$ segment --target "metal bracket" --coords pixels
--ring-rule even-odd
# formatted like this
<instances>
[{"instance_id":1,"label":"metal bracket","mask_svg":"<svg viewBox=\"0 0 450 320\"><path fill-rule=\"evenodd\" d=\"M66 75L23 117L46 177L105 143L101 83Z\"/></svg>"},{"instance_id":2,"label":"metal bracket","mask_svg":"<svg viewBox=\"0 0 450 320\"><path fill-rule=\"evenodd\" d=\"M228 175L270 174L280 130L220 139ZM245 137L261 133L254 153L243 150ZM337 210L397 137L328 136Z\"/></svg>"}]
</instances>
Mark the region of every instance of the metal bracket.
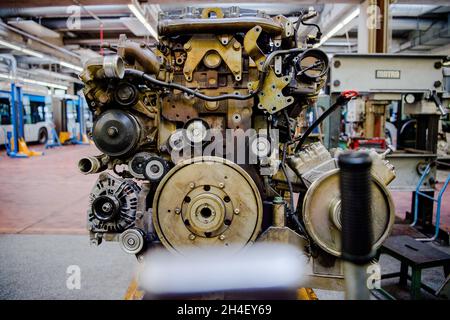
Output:
<instances>
[{"instance_id":1,"label":"metal bracket","mask_svg":"<svg viewBox=\"0 0 450 320\"><path fill-rule=\"evenodd\" d=\"M194 36L183 46L187 53L187 56L183 71L186 80L190 82L192 81L192 74L198 65L208 52L214 51L218 53L223 60L234 75L236 81L240 81L242 78L242 45L233 37L225 46L221 41L216 38L199 38Z\"/></svg>"},{"instance_id":2,"label":"metal bracket","mask_svg":"<svg viewBox=\"0 0 450 320\"><path fill-rule=\"evenodd\" d=\"M290 83L291 77L287 76L277 77L274 71L271 68L264 82L262 90L258 94L259 99L258 108L264 109L271 114L275 113L285 108L294 102L294 98L291 96L283 96L282 90ZM258 85L258 81L253 82L249 82L248 85L249 90L253 91L257 89Z\"/></svg>"}]
</instances>

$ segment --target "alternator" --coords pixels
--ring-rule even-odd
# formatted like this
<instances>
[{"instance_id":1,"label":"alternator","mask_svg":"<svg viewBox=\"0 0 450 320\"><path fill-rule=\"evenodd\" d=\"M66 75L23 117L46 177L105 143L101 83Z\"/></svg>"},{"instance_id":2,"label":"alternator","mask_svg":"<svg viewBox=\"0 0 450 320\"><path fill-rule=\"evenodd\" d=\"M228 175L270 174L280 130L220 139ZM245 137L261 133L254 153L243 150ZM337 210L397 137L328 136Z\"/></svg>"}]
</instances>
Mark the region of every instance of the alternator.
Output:
<instances>
[{"instance_id":1,"label":"alternator","mask_svg":"<svg viewBox=\"0 0 450 320\"><path fill-rule=\"evenodd\" d=\"M88 210L88 221L89 229L92 234L99 233L119 233L133 226L135 222L138 199L138 195L140 191L140 187L133 181L128 179L119 179L107 173L102 173L96 183L90 194L90 206Z\"/></svg>"}]
</instances>

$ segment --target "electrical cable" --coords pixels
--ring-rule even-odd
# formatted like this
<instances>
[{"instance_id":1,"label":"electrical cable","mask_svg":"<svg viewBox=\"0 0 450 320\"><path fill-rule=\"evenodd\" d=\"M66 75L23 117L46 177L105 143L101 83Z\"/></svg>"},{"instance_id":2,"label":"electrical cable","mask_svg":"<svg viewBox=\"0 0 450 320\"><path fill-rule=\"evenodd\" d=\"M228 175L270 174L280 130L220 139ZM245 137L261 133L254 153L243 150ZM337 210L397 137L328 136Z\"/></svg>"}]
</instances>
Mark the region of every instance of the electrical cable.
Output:
<instances>
[{"instance_id":1,"label":"electrical cable","mask_svg":"<svg viewBox=\"0 0 450 320\"><path fill-rule=\"evenodd\" d=\"M296 225L302 235L304 235L307 239L307 234L303 225L297 216L294 207L293 190L292 183L287 173L286 166L285 166L287 150L288 142L284 142L283 149L282 160L280 164L283 173L285 177L287 182L290 195L290 202L288 214L288 217L292 219ZM288 129L289 141L290 142L294 141L293 140L291 135L291 131L288 113L285 108L284 115L286 119Z\"/></svg>"},{"instance_id":2,"label":"electrical cable","mask_svg":"<svg viewBox=\"0 0 450 320\"><path fill-rule=\"evenodd\" d=\"M336 102L321 114L320 117L315 120L312 125L308 127L306 131L299 137L293 140L293 142L298 142L295 148L295 152L301 150L303 144L315 128L325 119L338 108L343 106L359 94L355 91L349 90L350 91L345 91L337 98Z\"/></svg>"}]
</instances>

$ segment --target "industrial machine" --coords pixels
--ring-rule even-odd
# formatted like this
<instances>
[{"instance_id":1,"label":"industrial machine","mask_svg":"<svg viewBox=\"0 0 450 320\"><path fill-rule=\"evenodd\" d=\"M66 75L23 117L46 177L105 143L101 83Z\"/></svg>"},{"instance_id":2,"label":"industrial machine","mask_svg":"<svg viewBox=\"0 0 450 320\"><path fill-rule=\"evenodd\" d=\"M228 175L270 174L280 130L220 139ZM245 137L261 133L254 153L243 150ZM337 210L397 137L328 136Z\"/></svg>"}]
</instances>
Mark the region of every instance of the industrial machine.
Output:
<instances>
[{"instance_id":1,"label":"industrial machine","mask_svg":"<svg viewBox=\"0 0 450 320\"><path fill-rule=\"evenodd\" d=\"M330 69L330 93L332 101L339 97L342 91L349 87L358 91L360 96L349 103L345 109L343 120L339 114L334 114L329 121L328 147L337 147L340 133L344 132L351 141L350 147L357 148L361 145L387 150L389 144L393 151L386 157L395 168L398 177L389 185L390 190L415 192L417 186L422 178L421 191L433 198L436 179L436 167L432 166L426 177L422 177L427 165L434 162L437 158L439 119L448 116L450 101L449 93L446 89L446 71L444 65L449 58L442 55L361 54L338 54L333 56ZM422 196L418 204L420 208L420 224L425 232L435 232L432 226L433 201ZM342 119L346 127L341 131ZM411 213L415 211L413 200Z\"/></svg>"},{"instance_id":2,"label":"industrial machine","mask_svg":"<svg viewBox=\"0 0 450 320\"><path fill-rule=\"evenodd\" d=\"M79 170L85 174L100 174L91 192L88 210L88 226L92 243L98 245L104 240L118 240L124 250L139 257L149 248L160 244L175 253L183 254L187 247L203 248L213 246L237 250L256 241L279 241L293 244L301 248L310 259L313 274L342 278L341 257L341 211L337 157L339 150L331 152L321 143L305 144L306 138L330 114L356 96L356 92L342 92L333 105L307 127L305 117L306 110L317 102L319 92L325 85L329 64L326 53L313 47L320 39L320 30L303 41L297 39L297 28L316 13L307 11L294 20L281 16L270 17L263 13L242 16L236 6L228 9L208 8L200 10L188 8L179 16L161 15L158 27L159 41L156 46L133 42L121 36L117 47L109 47L118 54L94 59L87 62L79 78L85 83L84 94L94 117L92 139L102 154L83 158L79 162ZM372 212L374 248L379 247L390 231L394 221L394 209L390 193L386 186L396 177L393 169L383 157L372 150Z\"/></svg>"}]
</instances>

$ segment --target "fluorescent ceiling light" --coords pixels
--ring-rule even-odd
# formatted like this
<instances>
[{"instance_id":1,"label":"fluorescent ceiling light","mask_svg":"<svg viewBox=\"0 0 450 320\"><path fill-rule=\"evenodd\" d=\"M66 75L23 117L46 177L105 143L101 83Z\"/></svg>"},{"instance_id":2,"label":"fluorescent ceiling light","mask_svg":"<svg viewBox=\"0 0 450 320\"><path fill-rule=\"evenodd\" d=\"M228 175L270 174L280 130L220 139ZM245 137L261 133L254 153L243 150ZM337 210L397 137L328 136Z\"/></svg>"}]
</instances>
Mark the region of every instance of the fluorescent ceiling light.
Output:
<instances>
[{"instance_id":1,"label":"fluorescent ceiling light","mask_svg":"<svg viewBox=\"0 0 450 320\"><path fill-rule=\"evenodd\" d=\"M315 46L316 47L320 46L342 29L348 24L355 18L359 15L360 11L359 7L353 11L334 27L325 35L322 37L320 43Z\"/></svg>"},{"instance_id":2,"label":"fluorescent ceiling light","mask_svg":"<svg viewBox=\"0 0 450 320\"><path fill-rule=\"evenodd\" d=\"M135 17L121 17L120 20L134 35L139 37L152 35L147 28L143 28L141 22Z\"/></svg>"},{"instance_id":3,"label":"fluorescent ceiling light","mask_svg":"<svg viewBox=\"0 0 450 320\"><path fill-rule=\"evenodd\" d=\"M158 35L154 28L150 25L142 13L137 6L133 4L129 4L128 7L130 10L146 28L155 39L158 40Z\"/></svg>"},{"instance_id":4,"label":"fluorescent ceiling light","mask_svg":"<svg viewBox=\"0 0 450 320\"><path fill-rule=\"evenodd\" d=\"M20 51L23 49L18 46L14 45L8 42L1 40L0 39L0 44L7 47L15 50Z\"/></svg>"},{"instance_id":5,"label":"fluorescent ceiling light","mask_svg":"<svg viewBox=\"0 0 450 320\"><path fill-rule=\"evenodd\" d=\"M67 86L60 85L48 82L35 80L31 79L24 78L20 77L13 77L9 75L1 74L0 73L0 78L4 78L4 79L21 81L22 82L32 84L44 86L54 88L65 90L69 89L68 88Z\"/></svg>"},{"instance_id":6,"label":"fluorescent ceiling light","mask_svg":"<svg viewBox=\"0 0 450 320\"><path fill-rule=\"evenodd\" d=\"M22 49L21 51L26 54L40 58L44 58L44 55L38 52L32 50L26 49Z\"/></svg>"},{"instance_id":7,"label":"fluorescent ceiling light","mask_svg":"<svg viewBox=\"0 0 450 320\"><path fill-rule=\"evenodd\" d=\"M74 65L70 63L62 61L59 61L58 64L60 64L62 66L75 70L79 72L82 72L83 70L83 68L79 66Z\"/></svg>"},{"instance_id":8,"label":"fluorescent ceiling light","mask_svg":"<svg viewBox=\"0 0 450 320\"><path fill-rule=\"evenodd\" d=\"M40 53L29 49L23 48L19 46L13 44L2 40L0 40L0 44L7 47L12 49L18 51L22 52L28 55L34 56L40 58L44 58L44 55Z\"/></svg>"},{"instance_id":9,"label":"fluorescent ceiling light","mask_svg":"<svg viewBox=\"0 0 450 320\"><path fill-rule=\"evenodd\" d=\"M45 55L41 53L25 48L20 47L11 43L4 41L0 39L0 45L2 45L14 50L19 51L25 54L33 56L42 59L46 58L45 57ZM81 72L84 69L81 67L67 62L61 61L55 61L62 66Z\"/></svg>"}]
</instances>

